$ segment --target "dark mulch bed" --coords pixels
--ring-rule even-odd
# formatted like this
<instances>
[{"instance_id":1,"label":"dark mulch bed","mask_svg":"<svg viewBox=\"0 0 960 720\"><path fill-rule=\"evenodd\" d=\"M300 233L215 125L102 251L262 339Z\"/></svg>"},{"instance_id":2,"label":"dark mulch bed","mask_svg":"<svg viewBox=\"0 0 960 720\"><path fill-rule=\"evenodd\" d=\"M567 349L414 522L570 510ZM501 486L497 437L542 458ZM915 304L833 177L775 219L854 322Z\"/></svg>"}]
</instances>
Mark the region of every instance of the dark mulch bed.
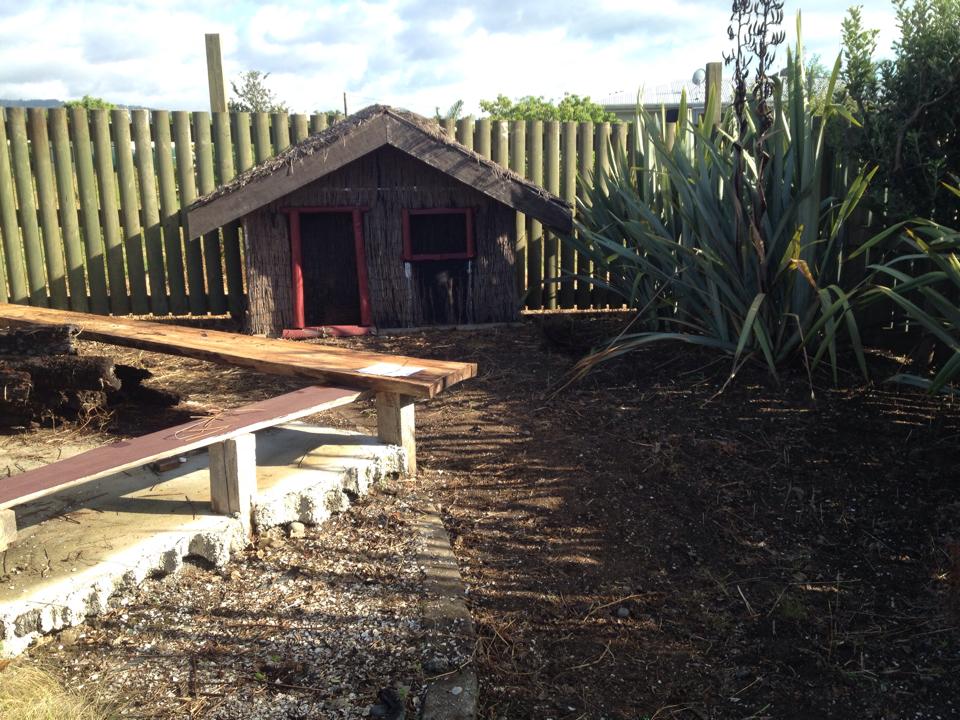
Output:
<instances>
[{"instance_id":1,"label":"dark mulch bed","mask_svg":"<svg viewBox=\"0 0 960 720\"><path fill-rule=\"evenodd\" d=\"M483 718L945 718L960 715L960 406L900 387L843 378L837 390L828 376L814 376L814 400L805 370L787 374L777 387L762 368L746 368L720 396L730 364L687 347L662 345L608 367L556 396L549 395L590 339L607 330L602 321L547 321L499 331L418 335L353 341L384 350L478 361L481 377L418 409L422 480L440 501L467 581L481 638L475 659L482 686ZM893 364L874 358L878 378L892 374Z\"/></svg>"},{"instance_id":2,"label":"dark mulch bed","mask_svg":"<svg viewBox=\"0 0 960 720\"><path fill-rule=\"evenodd\" d=\"M556 319L529 319L522 327L331 341L344 345L479 362L481 376L417 407L422 490L440 502L467 584L480 638L474 660L481 681L481 716L490 719L839 718L943 718L960 716L960 406L912 390L844 376L838 389L822 374L810 381L801 367L774 384L762 368L747 366L721 395L729 362L684 346L665 345L622 359L554 396L553 392L591 342L611 331L616 320ZM290 389L290 380L268 381L254 373L145 354L161 382L208 406L229 405ZM371 429L376 421L368 403L337 410L328 422ZM144 431L159 419L124 412L112 418L120 433ZM873 358L877 378L893 374L893 362Z\"/></svg>"}]
</instances>

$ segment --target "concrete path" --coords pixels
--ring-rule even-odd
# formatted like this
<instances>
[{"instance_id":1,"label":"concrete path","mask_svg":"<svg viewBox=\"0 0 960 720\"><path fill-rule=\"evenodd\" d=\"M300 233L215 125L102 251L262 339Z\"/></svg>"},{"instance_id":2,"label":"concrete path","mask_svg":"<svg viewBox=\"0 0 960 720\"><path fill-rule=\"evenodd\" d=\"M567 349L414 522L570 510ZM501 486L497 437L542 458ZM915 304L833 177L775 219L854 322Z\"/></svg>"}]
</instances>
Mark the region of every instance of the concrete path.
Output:
<instances>
[{"instance_id":1,"label":"concrete path","mask_svg":"<svg viewBox=\"0 0 960 720\"><path fill-rule=\"evenodd\" d=\"M140 583L146 576L178 571L187 555L200 556L219 568L229 560L231 552L247 544L239 519L211 514L207 457L205 452L189 457L179 468L159 474L148 468L119 474L17 507L18 540L0 555L0 657L16 655L41 634L78 624L87 616L102 612L113 594ZM349 496L363 494L369 486L388 474L402 472L403 452L367 436L297 423L257 433L259 495L254 511L254 526L261 528L292 522L318 523L346 506Z\"/></svg>"}]
</instances>

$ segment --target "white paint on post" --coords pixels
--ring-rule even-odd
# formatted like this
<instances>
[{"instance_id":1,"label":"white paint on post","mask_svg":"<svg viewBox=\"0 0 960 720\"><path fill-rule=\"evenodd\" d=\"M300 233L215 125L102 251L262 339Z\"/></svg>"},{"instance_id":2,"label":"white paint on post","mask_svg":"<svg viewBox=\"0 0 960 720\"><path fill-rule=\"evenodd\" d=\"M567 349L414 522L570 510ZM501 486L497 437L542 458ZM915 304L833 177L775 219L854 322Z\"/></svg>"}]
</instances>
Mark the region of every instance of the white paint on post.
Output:
<instances>
[{"instance_id":1,"label":"white paint on post","mask_svg":"<svg viewBox=\"0 0 960 720\"><path fill-rule=\"evenodd\" d=\"M17 526L15 513L13 509L4 509L0 511L0 551L6 549L10 544L14 542L17 536Z\"/></svg>"},{"instance_id":2,"label":"white paint on post","mask_svg":"<svg viewBox=\"0 0 960 720\"><path fill-rule=\"evenodd\" d=\"M238 514L248 532L250 525L253 499L257 493L256 464L256 442L254 434L244 434L209 447L209 462L211 505L215 513L229 515Z\"/></svg>"},{"instance_id":3,"label":"white paint on post","mask_svg":"<svg viewBox=\"0 0 960 720\"><path fill-rule=\"evenodd\" d=\"M396 393L388 392L379 392L376 397L378 436L381 441L385 443L402 447L406 456L406 470L408 475L416 476L415 417L414 398Z\"/></svg>"}]
</instances>

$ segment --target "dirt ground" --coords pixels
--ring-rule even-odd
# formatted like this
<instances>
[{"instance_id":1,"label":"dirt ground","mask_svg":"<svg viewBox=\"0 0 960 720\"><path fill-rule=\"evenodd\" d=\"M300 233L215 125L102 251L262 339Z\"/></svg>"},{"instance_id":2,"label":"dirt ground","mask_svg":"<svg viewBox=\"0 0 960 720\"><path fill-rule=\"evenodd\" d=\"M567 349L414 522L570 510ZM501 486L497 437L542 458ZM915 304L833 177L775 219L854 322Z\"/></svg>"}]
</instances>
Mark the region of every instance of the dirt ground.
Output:
<instances>
[{"instance_id":1,"label":"dirt ground","mask_svg":"<svg viewBox=\"0 0 960 720\"><path fill-rule=\"evenodd\" d=\"M440 503L464 575L480 637L474 658L481 685L481 717L493 719L834 718L960 718L960 404L846 376L835 390L826 376L814 376L814 398L805 372L787 374L777 387L761 368L748 368L719 396L729 363L683 346L660 346L611 365L558 394L553 394L575 360L609 327L609 320L529 320L519 327L327 341L390 352L479 362L481 376L417 407L421 491ZM133 434L168 425L204 406L225 407L297 386L295 382L137 352L158 375L157 382L190 395L196 405L163 415L122 412L103 421L103 433ZM368 402L336 411L333 421L346 427L371 429L376 422ZM893 362L874 358L878 378L894 373Z\"/></svg>"}]
</instances>

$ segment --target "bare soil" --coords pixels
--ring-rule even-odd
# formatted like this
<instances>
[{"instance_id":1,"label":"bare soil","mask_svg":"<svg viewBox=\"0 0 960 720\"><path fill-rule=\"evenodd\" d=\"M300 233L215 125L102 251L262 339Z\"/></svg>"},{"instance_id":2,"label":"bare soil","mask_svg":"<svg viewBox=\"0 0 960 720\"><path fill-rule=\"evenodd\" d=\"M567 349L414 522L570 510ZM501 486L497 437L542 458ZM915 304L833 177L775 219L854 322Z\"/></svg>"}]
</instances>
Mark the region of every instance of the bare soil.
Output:
<instances>
[{"instance_id":1,"label":"bare soil","mask_svg":"<svg viewBox=\"0 0 960 720\"><path fill-rule=\"evenodd\" d=\"M555 395L574 361L611 328L613 320L543 318L512 328L325 341L389 352L479 362L481 376L417 407L421 493L439 502L465 578L480 638L473 660L480 677L482 718L628 719L699 718L960 718L960 405L904 388L843 376L837 388L827 376L786 373L777 385L762 368L746 367L721 395L729 362L680 346L665 345L622 359ZM193 396L198 406L227 406L295 387L296 382L142 353L161 385ZM119 412L102 426L105 433L132 434L171 424L172 416L139 417L131 410ZM371 406L361 402L324 417L346 427L374 428ZM874 356L875 378L894 374L894 361Z\"/></svg>"}]
</instances>

